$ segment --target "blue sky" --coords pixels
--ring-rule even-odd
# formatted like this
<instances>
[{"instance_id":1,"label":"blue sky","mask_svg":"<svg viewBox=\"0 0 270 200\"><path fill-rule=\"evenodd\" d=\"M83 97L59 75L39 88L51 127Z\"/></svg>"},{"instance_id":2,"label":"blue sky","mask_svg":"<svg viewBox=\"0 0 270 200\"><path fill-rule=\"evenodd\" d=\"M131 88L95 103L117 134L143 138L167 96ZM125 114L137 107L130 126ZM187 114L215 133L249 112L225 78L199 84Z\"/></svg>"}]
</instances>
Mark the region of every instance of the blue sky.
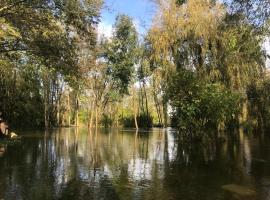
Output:
<instances>
[{"instance_id":1,"label":"blue sky","mask_svg":"<svg viewBox=\"0 0 270 200\"><path fill-rule=\"evenodd\" d=\"M99 29L99 32L103 33L106 36L110 36L111 29L113 24L114 24L116 16L120 13L121 14L126 14L132 17L137 28L139 33L142 34L146 33L146 31L151 24L151 19L155 12L155 5L149 0L105 0L105 5L103 10L102 11L102 17Z\"/></svg>"}]
</instances>

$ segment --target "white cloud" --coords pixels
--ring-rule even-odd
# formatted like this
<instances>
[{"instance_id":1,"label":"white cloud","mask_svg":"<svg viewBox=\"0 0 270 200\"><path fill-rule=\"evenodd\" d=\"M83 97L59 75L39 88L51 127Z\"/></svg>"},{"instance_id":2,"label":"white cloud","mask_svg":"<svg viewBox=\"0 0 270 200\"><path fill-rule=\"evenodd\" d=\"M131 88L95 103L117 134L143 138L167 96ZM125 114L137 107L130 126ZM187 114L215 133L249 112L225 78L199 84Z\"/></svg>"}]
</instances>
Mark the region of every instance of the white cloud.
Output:
<instances>
[{"instance_id":1,"label":"white cloud","mask_svg":"<svg viewBox=\"0 0 270 200\"><path fill-rule=\"evenodd\" d=\"M105 22L101 22L100 24L99 22L98 31L98 36L99 40L102 36L105 36L107 38L111 38L112 36L112 25Z\"/></svg>"},{"instance_id":2,"label":"white cloud","mask_svg":"<svg viewBox=\"0 0 270 200\"><path fill-rule=\"evenodd\" d=\"M139 19L133 19L133 23L137 31L139 31L141 27L141 23Z\"/></svg>"}]
</instances>

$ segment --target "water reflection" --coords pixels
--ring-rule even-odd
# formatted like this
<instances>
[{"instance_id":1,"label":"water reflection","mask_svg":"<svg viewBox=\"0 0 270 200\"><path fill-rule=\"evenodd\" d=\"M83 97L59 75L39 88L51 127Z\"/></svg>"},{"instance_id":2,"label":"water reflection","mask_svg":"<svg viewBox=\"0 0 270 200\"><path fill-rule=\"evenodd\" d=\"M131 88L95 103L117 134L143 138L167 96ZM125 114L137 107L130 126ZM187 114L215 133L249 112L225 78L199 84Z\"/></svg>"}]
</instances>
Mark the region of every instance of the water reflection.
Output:
<instances>
[{"instance_id":1,"label":"water reflection","mask_svg":"<svg viewBox=\"0 0 270 200\"><path fill-rule=\"evenodd\" d=\"M61 129L42 133L26 133L21 142L17 144L0 146L0 199L112 199L147 199L214 199L260 199L265 200L270 199L270 148L268 139L250 138L241 131L238 138L229 138L225 141L205 141L201 143L191 143L184 140L172 130L155 129L149 132L139 132L127 130L94 130ZM248 197L225 191L221 187L228 184L235 184L251 188L256 192L256 196Z\"/></svg>"}]
</instances>

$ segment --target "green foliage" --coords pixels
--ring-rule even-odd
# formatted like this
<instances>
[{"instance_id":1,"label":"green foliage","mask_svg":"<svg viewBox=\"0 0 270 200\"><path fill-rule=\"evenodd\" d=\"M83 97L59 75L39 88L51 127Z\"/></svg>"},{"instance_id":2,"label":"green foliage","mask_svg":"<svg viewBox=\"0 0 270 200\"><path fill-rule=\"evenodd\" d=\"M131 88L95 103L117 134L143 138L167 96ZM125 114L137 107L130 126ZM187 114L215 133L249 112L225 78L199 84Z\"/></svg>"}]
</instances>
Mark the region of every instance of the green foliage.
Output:
<instances>
[{"instance_id":1,"label":"green foliage","mask_svg":"<svg viewBox=\"0 0 270 200\"><path fill-rule=\"evenodd\" d=\"M179 5L181 5L185 3L187 1L185 0L176 0L176 3Z\"/></svg>"},{"instance_id":2,"label":"green foliage","mask_svg":"<svg viewBox=\"0 0 270 200\"><path fill-rule=\"evenodd\" d=\"M102 126L105 126L103 127L107 128L112 126L114 121L113 120L109 115L105 114L103 114L100 122Z\"/></svg>"},{"instance_id":3,"label":"green foliage","mask_svg":"<svg viewBox=\"0 0 270 200\"><path fill-rule=\"evenodd\" d=\"M269 77L267 77L257 84L252 83L254 84L249 85L247 92L249 103L250 118L249 119L251 124L255 122L255 128L260 128L260 130L269 130L270 126L270 93L269 95L270 87L270 81Z\"/></svg>"},{"instance_id":4,"label":"green foliage","mask_svg":"<svg viewBox=\"0 0 270 200\"><path fill-rule=\"evenodd\" d=\"M0 54L6 56L6 59L12 54L19 52L23 58L29 55L33 55L30 59L34 59L38 62L42 62L47 68L54 68L64 74L69 75L73 75L78 74L78 44L79 40L83 38L84 41L89 43L90 47L95 45L96 41L96 33L93 26L99 21L99 12L102 1L92 1L85 0L81 1L71 0L66 2L61 0L50 2L44 0L32 1L16 1L4 0L0 2L0 19L1 27L5 27L0 32Z\"/></svg>"},{"instance_id":5,"label":"green foliage","mask_svg":"<svg viewBox=\"0 0 270 200\"><path fill-rule=\"evenodd\" d=\"M158 85L162 90L159 94L164 95L163 100L172 106L172 124L182 129L199 130L205 127L219 129L229 124L242 124L252 112L257 114L253 118L266 118L259 121L265 121L268 117L261 113L267 113L265 106L267 99L263 92L258 86L264 77L266 54L262 48L262 44L269 34L269 0L245 0L219 1L194 0L182 1L170 0L166 1L159 1L158 5L160 9L148 34L146 47L152 72L157 77L163 79ZM245 109L248 93L252 93L257 99L253 106L249 104L248 110ZM254 84L254 89L250 87Z\"/></svg>"},{"instance_id":6,"label":"green foliage","mask_svg":"<svg viewBox=\"0 0 270 200\"><path fill-rule=\"evenodd\" d=\"M82 74L79 64L81 45L83 42L91 54L96 44L96 33L95 28L99 18L102 0L84 0L80 1L74 0L67 1L59 0L48 1L44 0L36 0L34 1L22 0L15 1L11 0L0 0L0 7L0 80L1 84L0 93L1 98L0 103L0 110L3 110L10 122L17 126L44 126L44 114L50 122L50 125L56 125L59 113L63 106L59 105L59 100L62 95L63 84L77 86L83 84L79 81Z\"/></svg>"},{"instance_id":7,"label":"green foliage","mask_svg":"<svg viewBox=\"0 0 270 200\"><path fill-rule=\"evenodd\" d=\"M5 113L6 117L11 125L11 127L22 127L26 129L34 127L42 127L44 123L43 112L43 100L39 90L41 86L40 87L39 77L37 72L34 66L22 66L19 72L14 73L13 68L8 68L8 67L0 69L0 106L1 110Z\"/></svg>"},{"instance_id":8,"label":"green foliage","mask_svg":"<svg viewBox=\"0 0 270 200\"><path fill-rule=\"evenodd\" d=\"M136 61L136 54L138 39L136 29L131 18L125 15L119 15L116 20L114 27L114 32L111 41L104 44L104 56L108 63L108 73L112 78L115 91L116 89L121 94L128 94L128 87L132 79L133 74Z\"/></svg>"},{"instance_id":9,"label":"green foliage","mask_svg":"<svg viewBox=\"0 0 270 200\"><path fill-rule=\"evenodd\" d=\"M213 63L218 64L218 68L214 65L211 66L210 74L213 74L213 72L218 70L219 77L214 80L221 81L229 87L238 90L245 90L250 83L255 81L261 78L262 74L265 64L265 53L261 47L261 45L264 39L264 34L262 33L255 32L254 27L247 23L243 22L239 25L240 22L235 19L230 19L227 17L224 22L220 27L220 35L217 41L212 43L216 47L212 47Z\"/></svg>"},{"instance_id":10,"label":"green foliage","mask_svg":"<svg viewBox=\"0 0 270 200\"><path fill-rule=\"evenodd\" d=\"M201 130L207 128L212 128L217 129L220 124L229 122L237 117L237 114L239 110L240 99L239 95L230 91L220 84L205 83L205 82L199 80L193 72L184 70L184 71L179 72L173 76L167 88L167 94L173 109L172 117L176 121L172 122L182 129L193 131Z\"/></svg>"}]
</instances>

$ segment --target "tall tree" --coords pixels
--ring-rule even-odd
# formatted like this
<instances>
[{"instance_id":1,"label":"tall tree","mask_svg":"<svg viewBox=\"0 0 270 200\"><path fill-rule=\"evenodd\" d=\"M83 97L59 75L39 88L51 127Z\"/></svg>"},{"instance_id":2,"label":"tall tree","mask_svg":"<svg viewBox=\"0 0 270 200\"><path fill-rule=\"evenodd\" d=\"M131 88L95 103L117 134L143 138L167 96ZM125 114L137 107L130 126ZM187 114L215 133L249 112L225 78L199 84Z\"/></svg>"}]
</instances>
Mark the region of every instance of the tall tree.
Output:
<instances>
[{"instance_id":1,"label":"tall tree","mask_svg":"<svg viewBox=\"0 0 270 200\"><path fill-rule=\"evenodd\" d=\"M106 61L107 67L107 74L110 78L110 92L109 96L115 97L115 94L121 98L129 93L128 90L131 83L134 78L135 66L137 62L138 48L138 36L133 20L129 16L125 15L119 15L116 19L114 26L113 35L110 41L107 41L104 45L104 52L103 57ZM136 113L134 110L134 117L136 122Z\"/></svg>"},{"instance_id":2,"label":"tall tree","mask_svg":"<svg viewBox=\"0 0 270 200\"><path fill-rule=\"evenodd\" d=\"M105 51L104 55L108 63L108 73L112 78L114 90L115 88L121 95L128 94L128 87L132 79L133 74L135 69L135 65L137 60L137 52L138 38L135 26L132 19L126 15L119 15L116 19L114 26L113 36L108 44L107 48Z\"/></svg>"},{"instance_id":3,"label":"tall tree","mask_svg":"<svg viewBox=\"0 0 270 200\"><path fill-rule=\"evenodd\" d=\"M71 83L75 85L81 84L80 81L81 72L80 67L80 44L85 43L90 50L94 49L96 44L96 26L99 21L100 8L102 4L102 0L88 0L78 1L74 0L68 1L55 0L51 1L40 0L36 1L20 0L4 0L0 2L0 65L8 65L12 67L13 77L21 75L22 66L28 67L35 66L40 84L39 90L42 95L41 101L44 101L44 106L45 122L49 117L49 113L53 113L49 120L60 122L60 105L62 93L61 89L62 81L66 84ZM9 87L8 82L4 82L1 90L7 90ZM10 95L2 99L11 99ZM16 115L11 114L10 120ZM3 104L10 104L6 100ZM9 91L2 94L10 94ZM12 113L10 109L6 113ZM75 80L78 83L74 84ZM42 112L38 110L35 112Z\"/></svg>"},{"instance_id":4,"label":"tall tree","mask_svg":"<svg viewBox=\"0 0 270 200\"><path fill-rule=\"evenodd\" d=\"M254 2L258 5L262 3L267 4L267 1L230 1L230 5L236 5L240 6L235 10L218 1L198 0L176 1L173 0L167 1L158 1L159 6L158 13L147 37L150 61L154 73L161 69L163 79L169 83L173 82L171 86L175 88L168 88L169 85L165 83L163 91L178 115L183 115L183 105L190 115L190 109L201 110L193 104L190 108L183 99L188 98L190 94L194 94L195 90L193 87L185 94L180 98L176 94L177 84L181 78L171 79L175 76L181 76L184 81L187 74L192 73L195 78L193 81L200 81L199 85L205 85L208 89L202 88L201 98L208 95L209 90L213 92L213 98L218 96L218 90L214 84L221 84L234 93L236 91L241 93L245 102L247 101L246 94L248 85L259 80L263 75L265 64L265 55L261 45L266 36L265 33L265 21L267 21L268 9L257 9L257 6L252 5L252 11L245 8L247 2ZM245 103L243 103L242 119L245 115ZM265 18L256 17L253 21L255 13ZM202 99L199 99L199 102L208 103Z\"/></svg>"}]
</instances>

